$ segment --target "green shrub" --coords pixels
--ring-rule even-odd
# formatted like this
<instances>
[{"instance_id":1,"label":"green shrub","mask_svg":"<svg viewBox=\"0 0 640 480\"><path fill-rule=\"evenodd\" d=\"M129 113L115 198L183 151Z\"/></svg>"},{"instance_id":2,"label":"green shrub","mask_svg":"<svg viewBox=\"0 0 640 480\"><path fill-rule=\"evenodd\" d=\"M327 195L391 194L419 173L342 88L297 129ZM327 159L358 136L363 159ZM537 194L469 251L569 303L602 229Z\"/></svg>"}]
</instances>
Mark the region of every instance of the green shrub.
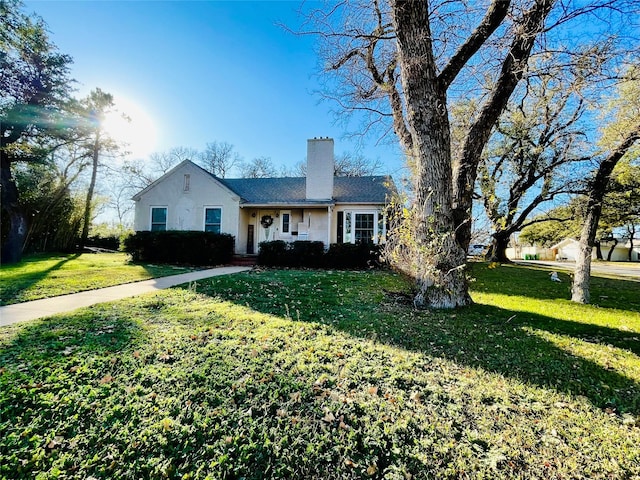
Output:
<instances>
[{"instance_id":1,"label":"green shrub","mask_svg":"<svg viewBox=\"0 0 640 480\"><path fill-rule=\"evenodd\" d=\"M131 254L134 261L153 262L175 264L206 265L217 265L227 263L231 260L234 248L234 237L228 234L221 234L198 231L141 231L127 237L124 242L125 251Z\"/></svg>"},{"instance_id":2,"label":"green shrub","mask_svg":"<svg viewBox=\"0 0 640 480\"><path fill-rule=\"evenodd\" d=\"M297 241L290 243L279 240L267 242L261 242L258 258L258 264L265 266L282 267L299 267L345 269L363 269L375 267L381 264L379 246L368 244L332 244L326 253L323 242L317 241Z\"/></svg>"},{"instance_id":3,"label":"green shrub","mask_svg":"<svg viewBox=\"0 0 640 480\"><path fill-rule=\"evenodd\" d=\"M324 247L324 243L320 241L302 241L298 240L290 244L290 252L291 266L306 267L320 267L323 261Z\"/></svg>"},{"instance_id":4,"label":"green shrub","mask_svg":"<svg viewBox=\"0 0 640 480\"><path fill-rule=\"evenodd\" d=\"M106 236L94 235L87 238L86 246L96 247L105 249L114 250L118 250L120 246L120 235L112 235Z\"/></svg>"},{"instance_id":5,"label":"green shrub","mask_svg":"<svg viewBox=\"0 0 640 480\"><path fill-rule=\"evenodd\" d=\"M296 241L289 243L279 240L274 241L261 242L258 258L258 264L266 266L287 267L309 267L313 268L321 266L323 262L324 248L323 242L319 241Z\"/></svg>"},{"instance_id":6,"label":"green shrub","mask_svg":"<svg viewBox=\"0 0 640 480\"><path fill-rule=\"evenodd\" d=\"M324 258L324 262L327 268L346 269L363 269L381 266L380 246L371 244L363 243L354 244L348 243L341 244L331 244L329 249Z\"/></svg>"},{"instance_id":7,"label":"green shrub","mask_svg":"<svg viewBox=\"0 0 640 480\"><path fill-rule=\"evenodd\" d=\"M288 247L287 243L281 240L277 240L271 241L260 242L259 247L258 264L266 266L287 266Z\"/></svg>"}]
</instances>

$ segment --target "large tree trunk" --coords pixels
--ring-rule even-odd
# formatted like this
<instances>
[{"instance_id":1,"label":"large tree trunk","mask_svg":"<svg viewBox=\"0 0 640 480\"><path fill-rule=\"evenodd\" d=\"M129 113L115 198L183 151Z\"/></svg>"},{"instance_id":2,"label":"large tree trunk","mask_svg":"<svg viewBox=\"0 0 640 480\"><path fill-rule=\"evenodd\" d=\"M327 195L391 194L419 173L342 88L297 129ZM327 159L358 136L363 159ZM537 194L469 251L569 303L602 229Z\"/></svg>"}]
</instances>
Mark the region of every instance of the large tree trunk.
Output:
<instances>
[{"instance_id":1,"label":"large tree trunk","mask_svg":"<svg viewBox=\"0 0 640 480\"><path fill-rule=\"evenodd\" d=\"M497 232L492 235L492 243L488 251L486 256L486 260L493 262L506 263L511 263L511 260L507 257L506 252L510 238L510 235L507 235L503 232Z\"/></svg>"},{"instance_id":2,"label":"large tree trunk","mask_svg":"<svg viewBox=\"0 0 640 480\"><path fill-rule=\"evenodd\" d=\"M0 173L1 205L3 220L3 227L8 228L7 232L3 232L3 237L1 257L1 264L7 264L17 263L21 260L24 243L28 229L28 222L19 204L18 190L11 173L11 163L4 151L0 151Z\"/></svg>"},{"instance_id":3,"label":"large tree trunk","mask_svg":"<svg viewBox=\"0 0 640 480\"><path fill-rule=\"evenodd\" d=\"M596 233L602 209L602 203L611 174L618 161L624 156L629 149L640 137L640 123L632 130L616 149L607 158L603 160L598 169L591 185L584 225L581 234L572 290L572 301L585 304L590 302L590 284L591 254L595 241Z\"/></svg>"},{"instance_id":4,"label":"large tree trunk","mask_svg":"<svg viewBox=\"0 0 640 480\"><path fill-rule=\"evenodd\" d=\"M413 146L407 153L415 160L416 170L415 192L418 221L415 242L418 292L414 300L416 307L453 308L470 304L466 271L466 253L456 242L452 208L452 176L449 126L445 92L437 79L435 60L433 56L427 6L426 2L409 2L400 0L392 2L392 15L397 38L398 55L403 89L405 96L407 121Z\"/></svg>"}]
</instances>

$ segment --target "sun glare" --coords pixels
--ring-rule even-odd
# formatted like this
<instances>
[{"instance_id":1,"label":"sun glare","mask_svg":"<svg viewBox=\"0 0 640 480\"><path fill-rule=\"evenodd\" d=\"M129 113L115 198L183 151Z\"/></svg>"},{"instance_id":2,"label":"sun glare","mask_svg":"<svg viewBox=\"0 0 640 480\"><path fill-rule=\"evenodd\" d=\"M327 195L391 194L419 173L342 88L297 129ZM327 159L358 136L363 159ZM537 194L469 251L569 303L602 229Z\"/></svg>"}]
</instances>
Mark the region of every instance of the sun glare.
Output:
<instances>
[{"instance_id":1,"label":"sun glare","mask_svg":"<svg viewBox=\"0 0 640 480\"><path fill-rule=\"evenodd\" d=\"M157 132L155 124L152 118L144 109L134 102L122 97L114 96L115 110L107 114L103 124L103 128L108 135L116 141L124 144L125 151L129 152L129 156L136 158L143 158L147 156L155 150L157 141Z\"/></svg>"}]
</instances>

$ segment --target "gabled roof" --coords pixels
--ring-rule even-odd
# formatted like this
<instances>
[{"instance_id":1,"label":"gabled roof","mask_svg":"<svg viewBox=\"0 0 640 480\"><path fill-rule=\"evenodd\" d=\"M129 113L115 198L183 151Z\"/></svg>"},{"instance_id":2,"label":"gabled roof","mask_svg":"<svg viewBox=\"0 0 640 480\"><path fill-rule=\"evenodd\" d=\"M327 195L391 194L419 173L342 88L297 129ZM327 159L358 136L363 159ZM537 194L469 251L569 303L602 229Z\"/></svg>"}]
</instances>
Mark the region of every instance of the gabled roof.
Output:
<instances>
[{"instance_id":1,"label":"gabled roof","mask_svg":"<svg viewBox=\"0 0 640 480\"><path fill-rule=\"evenodd\" d=\"M242 198L242 203L259 205L272 204L281 204L310 205L325 204L329 202L306 200L306 179L302 177L286 177L282 178L265 178L217 179ZM334 177L334 191L331 203L349 203L384 204L394 189L394 185L390 177L384 176L367 176L363 177Z\"/></svg>"},{"instance_id":2,"label":"gabled roof","mask_svg":"<svg viewBox=\"0 0 640 480\"><path fill-rule=\"evenodd\" d=\"M135 194L132 198L132 200L139 200L141 197L143 195L156 186L172 175L178 170L186 166L190 166L195 168L219 184L223 188L230 190L227 186L223 184L221 180L217 177L193 162L187 159L188 160L184 160L167 172L147 186L143 189ZM237 194L233 191L229 191L230 194Z\"/></svg>"},{"instance_id":3,"label":"gabled roof","mask_svg":"<svg viewBox=\"0 0 640 480\"><path fill-rule=\"evenodd\" d=\"M305 179L296 177L287 177L283 178L249 178L227 179L219 179L222 183L242 198L241 203L260 204L279 203L302 203L306 202L306 192Z\"/></svg>"},{"instance_id":4,"label":"gabled roof","mask_svg":"<svg viewBox=\"0 0 640 480\"><path fill-rule=\"evenodd\" d=\"M334 184L333 199L324 201L312 200L306 200L306 177L221 179L189 160L185 160L144 189L133 196L134 201L183 166L190 165L196 168L232 193L237 195L241 198L240 203L244 205L295 205L299 206L310 205L330 205L336 203L371 204L385 204L396 188L390 176L338 177L334 177Z\"/></svg>"},{"instance_id":5,"label":"gabled roof","mask_svg":"<svg viewBox=\"0 0 640 480\"><path fill-rule=\"evenodd\" d=\"M572 238L565 238L559 242L554 245L550 246L549 249L555 249L563 247L572 244L578 244L580 243L576 240Z\"/></svg>"}]
</instances>

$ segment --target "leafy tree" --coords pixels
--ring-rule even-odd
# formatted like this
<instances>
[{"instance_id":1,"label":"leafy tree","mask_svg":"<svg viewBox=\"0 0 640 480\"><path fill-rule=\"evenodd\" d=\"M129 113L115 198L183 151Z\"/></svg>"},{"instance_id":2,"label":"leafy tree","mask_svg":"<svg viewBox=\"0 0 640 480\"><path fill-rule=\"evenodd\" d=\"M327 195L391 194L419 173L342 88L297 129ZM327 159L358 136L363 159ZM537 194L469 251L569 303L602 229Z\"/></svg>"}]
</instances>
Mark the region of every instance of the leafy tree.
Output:
<instances>
[{"instance_id":1,"label":"leafy tree","mask_svg":"<svg viewBox=\"0 0 640 480\"><path fill-rule=\"evenodd\" d=\"M572 289L572 301L580 303L589 303L590 297L589 287L590 283L591 256L603 207L603 201L608 187L609 181L618 163L624 159L637 154L633 147L640 138L640 70L637 66L630 69L618 88L618 96L611 101L606 113L614 120L606 125L601 141L604 152L598 165L588 183L588 195L586 213L580 237L579 253L577 257L574 279Z\"/></svg>"},{"instance_id":2,"label":"leafy tree","mask_svg":"<svg viewBox=\"0 0 640 480\"><path fill-rule=\"evenodd\" d=\"M85 200L83 227L79 245L80 250L86 245L92 219L94 196L101 156L117 152L119 147L104 129L103 123L107 114L115 107L112 95L96 87L82 103L82 107L84 111L86 123L83 127L87 129L84 145L87 155L91 160L91 176Z\"/></svg>"},{"instance_id":3,"label":"leafy tree","mask_svg":"<svg viewBox=\"0 0 640 480\"><path fill-rule=\"evenodd\" d=\"M640 164L633 164L630 159L619 163L613 171L608 193L604 196L603 208L600 225L604 217L607 224L613 229L622 227L625 233L623 237L629 241L630 245L627 258L631 262L636 234L640 229Z\"/></svg>"},{"instance_id":4,"label":"leafy tree","mask_svg":"<svg viewBox=\"0 0 640 480\"><path fill-rule=\"evenodd\" d=\"M69 100L71 81L69 74L70 57L59 52L48 36L45 23L39 17L26 15L21 12L21 3L15 0L0 1L0 61L2 68L0 79L0 183L3 225L2 242L2 263L15 263L20 260L28 229L28 218L20 204L19 191L12 173L12 165L22 162L42 162L51 146L45 141L53 136L61 135L72 123L64 112Z\"/></svg>"},{"instance_id":5,"label":"leafy tree","mask_svg":"<svg viewBox=\"0 0 640 480\"><path fill-rule=\"evenodd\" d=\"M606 258L610 259L619 236L628 239L633 244L633 240L640 224L640 165L633 165L628 158L618 164L612 173L607 192L603 198L602 209L594 242L594 246L597 250L596 258L601 259L605 258L601 248L601 241L610 240L615 243L610 247ZM537 215L531 223L523 229L519 237L520 241L547 247L557 243L566 238L579 238L586 217L588 196L584 195L578 195L570 200L567 204L556 207L543 214ZM621 230L626 232L622 235L618 234ZM633 245L628 254L631 255Z\"/></svg>"},{"instance_id":6,"label":"leafy tree","mask_svg":"<svg viewBox=\"0 0 640 480\"><path fill-rule=\"evenodd\" d=\"M520 96L509 104L496 125L485 156L480 163L478 180L485 212L493 227L492 244L487 254L488 261L509 262L505 252L511 236L525 227L545 218L531 218L531 213L560 196L577 192L581 187L578 167L591 157L586 146L585 137L580 122L585 111L582 88L575 86L581 82L575 78L566 79L561 77L543 74L526 82Z\"/></svg>"},{"instance_id":7,"label":"leafy tree","mask_svg":"<svg viewBox=\"0 0 640 480\"><path fill-rule=\"evenodd\" d=\"M581 205L578 204L578 199L574 199L566 205L562 205L554 208L545 213L534 216L535 221L523 228L519 236L520 242L547 247L555 244L566 238L578 238L582 223L582 216Z\"/></svg>"},{"instance_id":8,"label":"leafy tree","mask_svg":"<svg viewBox=\"0 0 640 480\"><path fill-rule=\"evenodd\" d=\"M14 177L21 196L21 208L29 219L28 230L25 240L24 251L32 252L53 251L72 251L75 247L78 238L82 220L82 205L79 197L73 194L55 166L50 163L37 163L31 162L16 165L14 169Z\"/></svg>"}]
</instances>

